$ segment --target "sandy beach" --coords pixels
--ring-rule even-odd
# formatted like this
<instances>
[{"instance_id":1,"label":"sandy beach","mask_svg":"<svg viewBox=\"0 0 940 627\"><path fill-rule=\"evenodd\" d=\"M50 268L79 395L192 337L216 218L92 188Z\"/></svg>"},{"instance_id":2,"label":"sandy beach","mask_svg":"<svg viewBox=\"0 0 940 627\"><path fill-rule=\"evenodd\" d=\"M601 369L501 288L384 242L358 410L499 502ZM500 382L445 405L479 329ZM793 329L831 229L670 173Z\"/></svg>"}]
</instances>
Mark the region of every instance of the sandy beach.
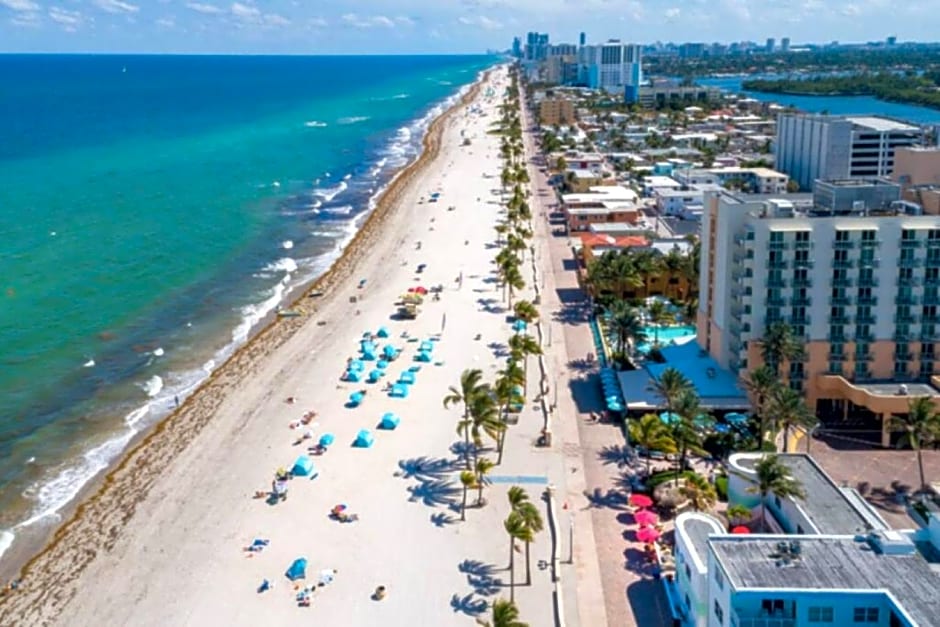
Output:
<instances>
[{"instance_id":1,"label":"sandy beach","mask_svg":"<svg viewBox=\"0 0 940 627\"><path fill-rule=\"evenodd\" d=\"M486 603L509 594L509 542L501 523L508 513L506 490L520 483L548 517L541 497L548 483L564 488L565 462L557 451L534 446L544 420L540 404L530 401L508 434L504 462L493 471L485 508L469 508L466 522L460 522L458 407L444 409L441 400L465 368L480 368L490 382L504 360L511 327L493 272L495 225L499 217L499 136L487 133L498 118L499 97L507 83L505 68L495 71L430 128L423 159L400 175L346 256L314 288L325 295L301 298L292 308L304 315L276 321L234 357L174 415L132 451L56 535L49 547L27 565L20 589L0 600L0 625L93 625L287 624L304 619L328 625L469 624L486 615ZM408 398L391 398L379 384L340 381L348 359L358 355L360 338L384 326L401 356L388 366L387 380L419 364ZM522 619L533 625L553 625L552 538L547 528L532 545L532 585L515 588ZM272 505L254 493L269 490L275 469L289 466L326 432L336 437L326 454L312 457L318 476L291 479L288 499ZM310 607L297 607L295 587L283 574L297 557L307 559L307 583L315 583L322 570L338 570L332 582L314 591ZM428 299L418 320L396 320L394 303L403 291L418 286L443 286L440 301ZM433 362L415 363L418 344L410 339L433 340ZM330 510L341 502L360 519L350 524L329 519ZM402 421L395 431L375 428L386 411L399 415ZM376 440L370 449L351 446L361 428L370 430ZM576 603L566 591L568 625L578 624ZM516 552L516 582L525 582L524 552ZM360 407L347 408L348 396L358 390L368 390ZM539 369L529 362L529 390L539 389ZM311 410L318 414L308 426L289 427ZM270 541L261 552L244 551L256 538ZM384 601L369 598L380 584L389 590ZM274 588L256 592L266 578ZM294 443L308 429L312 439ZM530 285L520 297L532 297Z\"/></svg>"}]
</instances>

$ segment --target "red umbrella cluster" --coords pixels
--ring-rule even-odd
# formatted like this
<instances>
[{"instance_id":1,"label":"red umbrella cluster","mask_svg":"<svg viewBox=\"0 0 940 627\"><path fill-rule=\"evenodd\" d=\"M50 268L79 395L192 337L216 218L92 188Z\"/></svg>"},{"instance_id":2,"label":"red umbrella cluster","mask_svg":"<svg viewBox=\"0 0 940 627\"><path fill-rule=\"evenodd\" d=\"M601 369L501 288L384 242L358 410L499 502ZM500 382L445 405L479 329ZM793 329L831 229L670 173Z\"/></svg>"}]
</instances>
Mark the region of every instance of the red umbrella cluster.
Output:
<instances>
[{"instance_id":1,"label":"red umbrella cluster","mask_svg":"<svg viewBox=\"0 0 940 627\"><path fill-rule=\"evenodd\" d=\"M750 534L751 532L747 526L743 526L739 525L732 528L731 531L732 534Z\"/></svg>"},{"instance_id":2,"label":"red umbrella cluster","mask_svg":"<svg viewBox=\"0 0 940 627\"><path fill-rule=\"evenodd\" d=\"M629 498L630 504L639 507L644 508L652 506L653 503L650 497L642 494L634 493Z\"/></svg>"}]
</instances>

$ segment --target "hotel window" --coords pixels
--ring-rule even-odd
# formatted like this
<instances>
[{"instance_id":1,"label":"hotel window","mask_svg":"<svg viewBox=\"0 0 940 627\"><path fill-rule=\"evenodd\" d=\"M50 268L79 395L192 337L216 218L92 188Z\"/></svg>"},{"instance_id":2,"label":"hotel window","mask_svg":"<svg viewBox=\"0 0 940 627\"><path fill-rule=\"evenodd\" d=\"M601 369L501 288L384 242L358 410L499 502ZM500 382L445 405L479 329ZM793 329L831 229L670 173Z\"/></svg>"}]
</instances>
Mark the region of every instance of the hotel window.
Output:
<instances>
[{"instance_id":1,"label":"hotel window","mask_svg":"<svg viewBox=\"0 0 940 627\"><path fill-rule=\"evenodd\" d=\"M876 236L877 232L874 230L863 230L861 233L861 238L862 242L872 242L876 240Z\"/></svg>"},{"instance_id":2,"label":"hotel window","mask_svg":"<svg viewBox=\"0 0 940 627\"><path fill-rule=\"evenodd\" d=\"M720 605L716 599L714 605L714 613L717 619L719 625L723 625L723 611Z\"/></svg>"},{"instance_id":3,"label":"hotel window","mask_svg":"<svg viewBox=\"0 0 940 627\"><path fill-rule=\"evenodd\" d=\"M849 241L850 237L849 231L843 230L836 230L836 242Z\"/></svg>"},{"instance_id":4,"label":"hotel window","mask_svg":"<svg viewBox=\"0 0 940 627\"><path fill-rule=\"evenodd\" d=\"M723 577L721 571L716 569L715 572L715 580L718 585L719 589L722 590L724 589L724 582Z\"/></svg>"},{"instance_id":5,"label":"hotel window","mask_svg":"<svg viewBox=\"0 0 940 627\"><path fill-rule=\"evenodd\" d=\"M809 607L809 622L814 623L830 623L834 622L833 609L832 607Z\"/></svg>"},{"instance_id":6,"label":"hotel window","mask_svg":"<svg viewBox=\"0 0 940 627\"><path fill-rule=\"evenodd\" d=\"M853 611L853 622L858 623L877 623L879 620L879 608L875 607L856 607Z\"/></svg>"}]
</instances>

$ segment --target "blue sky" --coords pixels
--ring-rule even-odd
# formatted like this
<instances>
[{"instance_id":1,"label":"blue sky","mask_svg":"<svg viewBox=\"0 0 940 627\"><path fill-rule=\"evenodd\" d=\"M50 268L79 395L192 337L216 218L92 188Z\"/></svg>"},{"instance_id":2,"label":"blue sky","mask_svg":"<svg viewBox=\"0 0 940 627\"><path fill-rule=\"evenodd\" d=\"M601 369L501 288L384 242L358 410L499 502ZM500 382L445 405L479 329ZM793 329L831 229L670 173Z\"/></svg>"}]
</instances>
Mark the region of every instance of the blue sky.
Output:
<instances>
[{"instance_id":1,"label":"blue sky","mask_svg":"<svg viewBox=\"0 0 940 627\"><path fill-rule=\"evenodd\" d=\"M586 31L590 42L614 37L642 43L657 41L725 41L789 36L794 43L805 41L860 41L880 39L893 34L901 40L936 40L940 0L661 0L240 0L232 3L220 0L0 0L0 52L30 51L288 53L395 53L478 52L488 48L507 48L513 36L532 29L551 33L553 41L575 42L580 29Z\"/></svg>"}]
</instances>

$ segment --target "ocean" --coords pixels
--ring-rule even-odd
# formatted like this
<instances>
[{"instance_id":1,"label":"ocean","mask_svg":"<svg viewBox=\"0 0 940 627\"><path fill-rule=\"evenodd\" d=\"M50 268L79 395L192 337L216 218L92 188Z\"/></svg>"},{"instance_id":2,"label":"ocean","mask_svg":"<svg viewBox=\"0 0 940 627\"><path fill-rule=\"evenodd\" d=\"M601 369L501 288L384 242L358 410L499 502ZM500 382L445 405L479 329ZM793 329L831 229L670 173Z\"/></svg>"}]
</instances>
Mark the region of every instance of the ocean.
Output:
<instances>
[{"instance_id":1,"label":"ocean","mask_svg":"<svg viewBox=\"0 0 940 627\"><path fill-rule=\"evenodd\" d=\"M394 172L417 156L427 124L497 59L479 56L304 57L0 55L0 411L0 556L22 527L51 524L87 482L117 459L133 437L168 413L249 336L252 329L300 286L325 271L352 237Z\"/></svg>"},{"instance_id":2,"label":"ocean","mask_svg":"<svg viewBox=\"0 0 940 627\"><path fill-rule=\"evenodd\" d=\"M740 76L728 76L696 79L697 83L735 93L740 93L760 101L777 103L787 106L794 106L800 110L813 113L827 112L834 115L882 115L907 121L911 123L929 125L940 124L940 110L908 104L884 101L870 96L807 96L767 93L741 90L741 86L746 77ZM775 79L778 75L763 75L759 78Z\"/></svg>"}]
</instances>

